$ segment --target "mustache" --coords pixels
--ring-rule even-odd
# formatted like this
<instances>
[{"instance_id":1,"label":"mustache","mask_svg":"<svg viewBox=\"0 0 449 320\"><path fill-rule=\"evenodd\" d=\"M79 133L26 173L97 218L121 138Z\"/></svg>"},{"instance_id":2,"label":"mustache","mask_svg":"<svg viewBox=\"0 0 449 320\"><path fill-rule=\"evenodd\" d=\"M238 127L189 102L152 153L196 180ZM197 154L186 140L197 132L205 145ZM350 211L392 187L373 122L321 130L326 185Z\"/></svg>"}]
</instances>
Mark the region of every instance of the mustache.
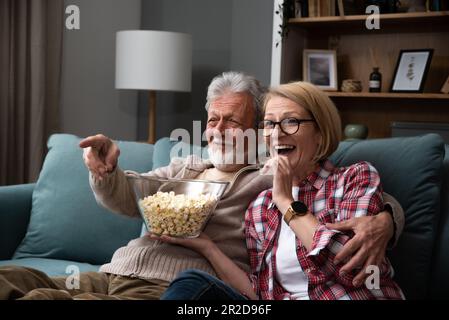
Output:
<instances>
[{"instance_id":1,"label":"mustache","mask_svg":"<svg viewBox=\"0 0 449 320\"><path fill-rule=\"evenodd\" d=\"M225 131L225 132L215 129L207 129L205 133L208 142L211 143L226 145L233 145L234 143L234 137Z\"/></svg>"},{"instance_id":2,"label":"mustache","mask_svg":"<svg viewBox=\"0 0 449 320\"><path fill-rule=\"evenodd\" d=\"M234 139L226 139L222 137L212 136L214 137L211 137L210 143L218 145L228 145L233 146L235 144Z\"/></svg>"}]
</instances>

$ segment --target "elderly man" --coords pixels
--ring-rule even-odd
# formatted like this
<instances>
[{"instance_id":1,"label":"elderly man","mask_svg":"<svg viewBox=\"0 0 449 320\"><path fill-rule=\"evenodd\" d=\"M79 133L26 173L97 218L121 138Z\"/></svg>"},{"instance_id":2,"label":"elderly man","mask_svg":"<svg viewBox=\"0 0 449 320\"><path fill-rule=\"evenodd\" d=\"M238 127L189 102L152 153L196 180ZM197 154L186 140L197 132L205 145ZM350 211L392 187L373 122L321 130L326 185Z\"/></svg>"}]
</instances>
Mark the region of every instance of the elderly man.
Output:
<instances>
[{"instance_id":1,"label":"elderly man","mask_svg":"<svg viewBox=\"0 0 449 320\"><path fill-rule=\"evenodd\" d=\"M208 89L206 109L208 113L207 132L210 160L205 160L195 156L189 156L182 160L172 161L169 166L151 171L146 175L163 178L182 178L226 181L230 182L203 233L215 242L218 248L244 270L249 272L249 264L244 235L244 213L250 203L262 191L272 186L272 177L261 175L257 164L249 165L248 144L244 147L245 158L242 164L236 161L237 146L234 134L255 128L260 113L263 90L256 79L243 73L227 72L214 78ZM10 298L107 299L159 299L172 280L182 271L189 269L199 269L216 276L214 269L205 258L193 250L169 243L164 243L147 235L130 242L126 247L119 248L114 254L110 263L102 266L99 272L82 273L79 290L67 290L63 278L50 278L36 270L21 268L0 268L0 299ZM132 187L126 177L128 173L116 166L120 151L115 143L103 135L98 135L87 138L80 142L80 147L84 148L84 161L90 172L90 183L98 202L113 211L132 217L140 217L132 192ZM394 223L390 212L383 212L375 216L355 219L340 228L345 229L349 228L355 232L355 236L336 257L342 261L354 255L344 267L348 270L365 265L374 264L383 258L388 242L397 239L402 227L402 209L393 199L388 202L396 221L396 235L394 235ZM226 133L231 135L231 143L225 139ZM362 271L357 278L362 281L365 275ZM231 159L227 156L231 144Z\"/></svg>"}]
</instances>

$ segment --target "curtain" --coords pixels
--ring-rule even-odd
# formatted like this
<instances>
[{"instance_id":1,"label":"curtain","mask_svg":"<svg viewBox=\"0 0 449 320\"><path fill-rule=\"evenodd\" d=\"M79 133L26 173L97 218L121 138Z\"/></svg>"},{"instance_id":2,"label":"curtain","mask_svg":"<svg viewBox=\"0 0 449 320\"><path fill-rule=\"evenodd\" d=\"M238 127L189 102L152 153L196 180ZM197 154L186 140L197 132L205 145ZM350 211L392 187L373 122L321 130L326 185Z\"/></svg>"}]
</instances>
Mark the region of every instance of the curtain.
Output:
<instances>
[{"instance_id":1,"label":"curtain","mask_svg":"<svg viewBox=\"0 0 449 320\"><path fill-rule=\"evenodd\" d=\"M35 181L39 174L46 149L46 141L50 135L58 130L61 63L62 51L62 41L64 12L62 0L0 0L0 185L6 185L26 183Z\"/></svg>"}]
</instances>

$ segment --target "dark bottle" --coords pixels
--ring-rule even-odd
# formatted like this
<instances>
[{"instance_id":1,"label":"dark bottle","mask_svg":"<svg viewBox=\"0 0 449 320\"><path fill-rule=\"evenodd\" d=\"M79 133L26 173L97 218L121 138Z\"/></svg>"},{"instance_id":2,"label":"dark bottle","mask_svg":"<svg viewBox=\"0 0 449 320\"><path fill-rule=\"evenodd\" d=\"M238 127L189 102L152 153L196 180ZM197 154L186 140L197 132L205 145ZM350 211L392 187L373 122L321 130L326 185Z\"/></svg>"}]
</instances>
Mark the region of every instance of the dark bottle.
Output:
<instances>
[{"instance_id":1,"label":"dark bottle","mask_svg":"<svg viewBox=\"0 0 449 320\"><path fill-rule=\"evenodd\" d=\"M381 86L382 76L380 72L378 67L375 67L370 75L369 88L369 92L381 92Z\"/></svg>"}]
</instances>

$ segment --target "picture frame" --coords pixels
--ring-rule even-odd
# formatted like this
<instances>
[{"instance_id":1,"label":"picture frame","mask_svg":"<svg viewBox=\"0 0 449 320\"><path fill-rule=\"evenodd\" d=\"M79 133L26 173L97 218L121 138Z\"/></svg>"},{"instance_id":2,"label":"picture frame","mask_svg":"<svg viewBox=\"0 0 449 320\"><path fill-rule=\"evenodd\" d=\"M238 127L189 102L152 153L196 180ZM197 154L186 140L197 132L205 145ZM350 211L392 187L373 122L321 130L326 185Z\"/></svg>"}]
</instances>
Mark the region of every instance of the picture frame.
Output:
<instances>
[{"instance_id":1,"label":"picture frame","mask_svg":"<svg viewBox=\"0 0 449 320\"><path fill-rule=\"evenodd\" d=\"M412 50L400 50L389 92L418 93L423 92L425 82L431 62L434 49L416 49Z\"/></svg>"},{"instance_id":2,"label":"picture frame","mask_svg":"<svg viewBox=\"0 0 449 320\"><path fill-rule=\"evenodd\" d=\"M319 50L305 49L303 52L303 81L309 82L326 91L338 91L337 62L336 50Z\"/></svg>"}]
</instances>

